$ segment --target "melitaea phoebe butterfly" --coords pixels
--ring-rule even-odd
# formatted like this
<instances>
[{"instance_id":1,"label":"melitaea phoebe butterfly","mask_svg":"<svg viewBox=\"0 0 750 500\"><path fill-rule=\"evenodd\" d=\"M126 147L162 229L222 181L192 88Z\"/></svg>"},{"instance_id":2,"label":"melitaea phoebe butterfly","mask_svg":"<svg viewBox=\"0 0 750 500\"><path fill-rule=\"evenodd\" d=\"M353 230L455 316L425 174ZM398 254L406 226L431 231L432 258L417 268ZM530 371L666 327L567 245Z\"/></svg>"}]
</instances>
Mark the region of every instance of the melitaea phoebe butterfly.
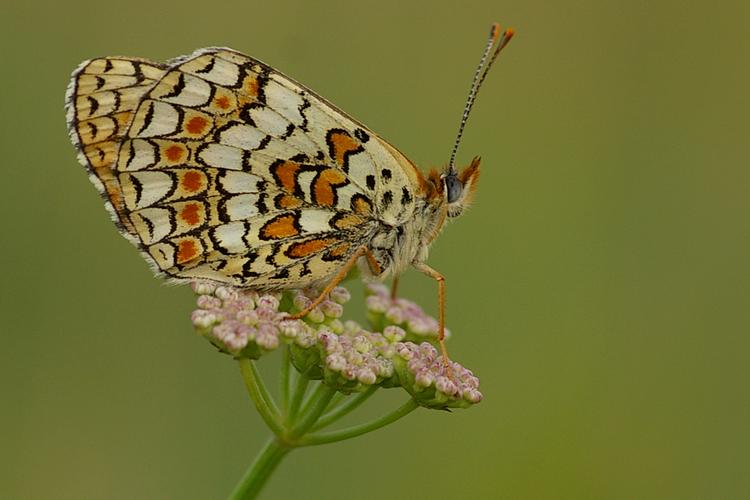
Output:
<instances>
[{"instance_id":1,"label":"melitaea phoebe butterfly","mask_svg":"<svg viewBox=\"0 0 750 500\"><path fill-rule=\"evenodd\" d=\"M178 282L208 280L232 286L270 290L323 286L319 298L300 317L319 303L360 260L366 273L379 278L398 275L411 265L439 282L440 345L447 361L443 339L445 294L444 277L425 263L428 249L449 217L458 216L472 199L479 175L478 157L459 173L455 166L456 151L475 97L493 62L514 33L494 25L474 77L448 167L425 175L396 148L314 92L262 62L228 48L206 48L163 64L137 58L106 57L85 61L73 73L66 97L67 119L71 139L121 233L134 244L158 273Z\"/></svg>"}]
</instances>

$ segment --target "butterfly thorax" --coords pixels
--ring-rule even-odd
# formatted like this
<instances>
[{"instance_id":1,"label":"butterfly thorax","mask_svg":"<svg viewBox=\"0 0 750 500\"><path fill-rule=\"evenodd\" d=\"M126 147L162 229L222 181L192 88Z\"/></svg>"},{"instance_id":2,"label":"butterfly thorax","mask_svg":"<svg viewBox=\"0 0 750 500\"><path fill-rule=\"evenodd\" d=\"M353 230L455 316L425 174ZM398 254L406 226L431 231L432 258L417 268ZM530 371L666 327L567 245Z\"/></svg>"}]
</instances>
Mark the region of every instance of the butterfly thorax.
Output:
<instances>
[{"instance_id":1,"label":"butterfly thorax","mask_svg":"<svg viewBox=\"0 0 750 500\"><path fill-rule=\"evenodd\" d=\"M460 215L470 204L476 189L479 173L480 158L476 158L455 177L460 186L458 191L450 192L446 185L447 176L433 169L425 176L414 166L406 170L416 177L412 183L420 188L414 197L414 204L400 213L397 223L388 224L380 220L367 245L373 253L381 267L382 273L377 276L382 279L387 276L400 274L413 264L426 262L430 246L440 233L448 219ZM372 271L368 266L362 266L367 270Z\"/></svg>"},{"instance_id":2,"label":"butterfly thorax","mask_svg":"<svg viewBox=\"0 0 750 500\"><path fill-rule=\"evenodd\" d=\"M382 272L378 277L383 278L389 275L399 275L414 262L423 262L427 258L429 246L439 232L444 220L445 209L439 204L430 203L427 199L418 198L410 217L400 225L393 226L384 224L379 225L368 245L381 266Z\"/></svg>"}]
</instances>

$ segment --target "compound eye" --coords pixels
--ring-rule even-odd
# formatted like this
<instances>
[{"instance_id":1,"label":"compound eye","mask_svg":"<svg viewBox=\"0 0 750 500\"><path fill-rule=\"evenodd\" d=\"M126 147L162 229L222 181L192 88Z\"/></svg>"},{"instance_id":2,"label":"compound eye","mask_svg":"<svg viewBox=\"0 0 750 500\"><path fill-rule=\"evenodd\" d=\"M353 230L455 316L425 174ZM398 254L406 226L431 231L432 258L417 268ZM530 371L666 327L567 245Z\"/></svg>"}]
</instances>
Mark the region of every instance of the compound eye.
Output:
<instances>
[{"instance_id":1,"label":"compound eye","mask_svg":"<svg viewBox=\"0 0 750 500\"><path fill-rule=\"evenodd\" d=\"M447 201L449 204L455 202L461 198L462 193L463 189L463 185L456 175L452 173L448 173L444 178L444 183Z\"/></svg>"}]
</instances>

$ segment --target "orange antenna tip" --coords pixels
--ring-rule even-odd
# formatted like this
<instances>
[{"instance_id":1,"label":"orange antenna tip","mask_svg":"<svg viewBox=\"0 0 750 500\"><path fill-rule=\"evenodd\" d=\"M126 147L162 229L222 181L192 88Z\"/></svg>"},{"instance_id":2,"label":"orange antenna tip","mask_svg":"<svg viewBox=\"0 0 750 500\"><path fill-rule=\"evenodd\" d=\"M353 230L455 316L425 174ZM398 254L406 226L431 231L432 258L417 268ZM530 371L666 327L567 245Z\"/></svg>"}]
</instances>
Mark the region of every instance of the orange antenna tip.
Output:
<instances>
[{"instance_id":1,"label":"orange antenna tip","mask_svg":"<svg viewBox=\"0 0 750 500\"><path fill-rule=\"evenodd\" d=\"M511 28L508 28L503 34L498 47L498 51L505 47L513 37L515 35L515 31Z\"/></svg>"},{"instance_id":2,"label":"orange antenna tip","mask_svg":"<svg viewBox=\"0 0 750 500\"><path fill-rule=\"evenodd\" d=\"M499 23L493 23L491 27L491 37L493 41L493 43L496 42L499 37L500 33L500 27Z\"/></svg>"}]
</instances>

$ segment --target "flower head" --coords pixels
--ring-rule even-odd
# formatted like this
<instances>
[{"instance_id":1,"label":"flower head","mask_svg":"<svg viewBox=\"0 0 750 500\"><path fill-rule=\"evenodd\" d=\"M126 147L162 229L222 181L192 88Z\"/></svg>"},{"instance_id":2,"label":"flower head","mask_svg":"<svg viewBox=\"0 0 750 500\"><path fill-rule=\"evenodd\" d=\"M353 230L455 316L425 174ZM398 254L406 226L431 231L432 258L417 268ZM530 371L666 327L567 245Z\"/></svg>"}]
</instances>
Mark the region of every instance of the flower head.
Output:
<instances>
[{"instance_id":1,"label":"flower head","mask_svg":"<svg viewBox=\"0 0 750 500\"><path fill-rule=\"evenodd\" d=\"M390 325L398 326L406 332L406 339L418 343L423 341L436 342L439 334L439 324L437 320L426 314L420 306L410 300L402 298L392 298L388 289L384 285L377 283L367 284L366 294L367 318L375 330L381 330ZM445 331L446 337L451 336L447 327Z\"/></svg>"},{"instance_id":2,"label":"flower head","mask_svg":"<svg viewBox=\"0 0 750 500\"><path fill-rule=\"evenodd\" d=\"M362 329L355 322L348 322L346 330L339 335L329 332L321 332L318 336L318 345L321 357L323 370L323 379L329 385L347 392L362 390L368 386L378 384L394 375L393 362L383 354L388 351L389 342L382 334L370 332Z\"/></svg>"},{"instance_id":3,"label":"flower head","mask_svg":"<svg viewBox=\"0 0 750 500\"><path fill-rule=\"evenodd\" d=\"M280 310L282 295L277 293L260 293L255 291L236 289L202 282L193 284L193 289L198 295L196 302L198 307L192 314L192 321L197 331L207 338L222 351L230 354L256 359L263 354L274 350L284 341L308 347L314 343L315 332L304 320L291 320L288 313Z\"/></svg>"},{"instance_id":4,"label":"flower head","mask_svg":"<svg viewBox=\"0 0 750 500\"><path fill-rule=\"evenodd\" d=\"M428 342L424 342L418 345L411 342L396 343L396 355L393 359L394 366L399 376L401 384L421 405L434 408L468 407L481 401L483 397L479 389L479 380L472 372L456 362L452 362L449 371L444 363L442 357L434 346Z\"/></svg>"},{"instance_id":5,"label":"flower head","mask_svg":"<svg viewBox=\"0 0 750 500\"><path fill-rule=\"evenodd\" d=\"M414 303L405 299L392 299L383 285L368 285L367 314L374 331L366 330L357 322L344 319L345 305L352 297L344 287L336 287L327 298L300 319L291 319L291 314L307 309L319 293L315 290L288 290L281 293L260 293L256 291L230 288L201 282L193 284L198 308L192 313L192 321L196 329L222 351L235 356L256 359L285 343L290 346L291 362L300 373L309 378L321 380L327 385L345 393L357 392L376 385L383 387L402 386L420 405L431 408L467 407L482 400L482 395L478 389L479 381L469 370L454 362L447 368L431 341L437 338L438 322Z\"/></svg>"}]
</instances>

